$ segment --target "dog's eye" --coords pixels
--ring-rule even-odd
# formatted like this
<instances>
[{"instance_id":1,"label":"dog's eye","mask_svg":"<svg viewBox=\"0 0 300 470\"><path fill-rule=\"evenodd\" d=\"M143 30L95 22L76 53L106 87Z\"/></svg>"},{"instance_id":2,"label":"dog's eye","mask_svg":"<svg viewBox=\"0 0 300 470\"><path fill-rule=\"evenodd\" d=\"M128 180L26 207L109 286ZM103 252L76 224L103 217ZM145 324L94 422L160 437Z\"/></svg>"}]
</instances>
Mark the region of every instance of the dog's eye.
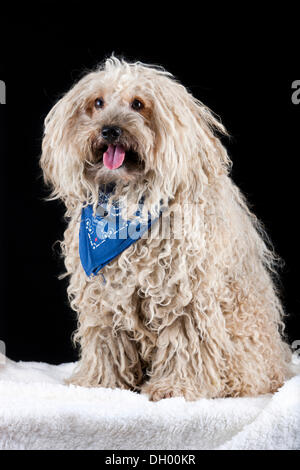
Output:
<instances>
[{"instance_id":1,"label":"dog's eye","mask_svg":"<svg viewBox=\"0 0 300 470\"><path fill-rule=\"evenodd\" d=\"M104 105L104 101L102 97L98 98L97 98L94 103L95 108L98 109L102 108Z\"/></svg>"},{"instance_id":2,"label":"dog's eye","mask_svg":"<svg viewBox=\"0 0 300 470\"><path fill-rule=\"evenodd\" d=\"M144 104L138 99L134 99L131 104L132 109L136 110L134 111L139 111L144 108Z\"/></svg>"}]
</instances>

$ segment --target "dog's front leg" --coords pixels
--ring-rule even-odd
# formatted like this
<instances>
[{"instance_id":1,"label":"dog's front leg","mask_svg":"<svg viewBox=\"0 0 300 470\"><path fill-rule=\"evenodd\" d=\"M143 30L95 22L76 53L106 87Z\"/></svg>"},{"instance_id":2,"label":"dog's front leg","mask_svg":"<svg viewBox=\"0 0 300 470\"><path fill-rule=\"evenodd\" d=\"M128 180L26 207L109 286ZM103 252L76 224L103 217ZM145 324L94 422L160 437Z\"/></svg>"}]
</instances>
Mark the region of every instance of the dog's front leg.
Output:
<instances>
[{"instance_id":1,"label":"dog's front leg","mask_svg":"<svg viewBox=\"0 0 300 470\"><path fill-rule=\"evenodd\" d=\"M81 357L77 367L68 382L72 384L88 387L97 387L131 389L135 389L142 378L142 372L135 344L124 330L114 332L112 326L87 326L82 322L76 336L80 343L81 349Z\"/></svg>"},{"instance_id":2,"label":"dog's front leg","mask_svg":"<svg viewBox=\"0 0 300 470\"><path fill-rule=\"evenodd\" d=\"M201 351L200 344L200 337L195 328L190 326L190 321L186 316L178 317L174 317L174 321L163 329L158 335L156 347L148 373L149 379L142 387L142 392L148 395L150 400L154 401L158 401L164 398L183 396L188 400L192 401L206 396L206 387L203 380Z\"/></svg>"}]
</instances>

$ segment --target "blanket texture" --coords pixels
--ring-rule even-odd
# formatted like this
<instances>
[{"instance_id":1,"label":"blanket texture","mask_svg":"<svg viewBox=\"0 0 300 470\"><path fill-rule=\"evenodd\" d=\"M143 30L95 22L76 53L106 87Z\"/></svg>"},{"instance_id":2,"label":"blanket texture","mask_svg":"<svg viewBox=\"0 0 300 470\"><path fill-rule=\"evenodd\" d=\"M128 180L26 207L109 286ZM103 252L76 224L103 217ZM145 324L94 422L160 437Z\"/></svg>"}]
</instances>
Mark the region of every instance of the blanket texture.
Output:
<instances>
[{"instance_id":1,"label":"blanket texture","mask_svg":"<svg viewBox=\"0 0 300 470\"><path fill-rule=\"evenodd\" d=\"M172 398L155 403L149 402L146 396L128 391L97 388L92 389L64 385L63 380L71 374L74 364L64 364L57 366L40 363L28 363L6 360L5 364L0 366L0 449L102 449L117 450L121 449L164 450L229 449L239 450L250 449L295 450L300 448L300 366L292 366L290 379L286 383L275 395L268 395L255 398L244 398L205 400L189 403L182 398Z\"/></svg>"}]
</instances>

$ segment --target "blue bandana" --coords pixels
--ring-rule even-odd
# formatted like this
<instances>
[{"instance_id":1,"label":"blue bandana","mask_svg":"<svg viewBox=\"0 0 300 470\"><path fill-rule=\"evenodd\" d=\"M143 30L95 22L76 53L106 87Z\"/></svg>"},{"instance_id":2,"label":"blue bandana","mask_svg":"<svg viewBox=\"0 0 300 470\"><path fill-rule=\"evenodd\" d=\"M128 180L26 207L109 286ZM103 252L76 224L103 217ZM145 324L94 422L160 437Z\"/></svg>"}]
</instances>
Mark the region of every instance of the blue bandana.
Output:
<instances>
[{"instance_id":1,"label":"blue bandana","mask_svg":"<svg viewBox=\"0 0 300 470\"><path fill-rule=\"evenodd\" d=\"M84 270L89 277L98 274L101 269L136 241L142 237L143 235L158 218L151 220L150 215L147 223L141 223L139 218L140 210L136 212L137 219L133 220L125 220L120 216L121 210L117 203L112 204L108 212L107 207L112 191L107 192L100 192L98 205L94 216L92 204L82 209L81 221L79 235L79 252L82 265Z\"/></svg>"}]
</instances>

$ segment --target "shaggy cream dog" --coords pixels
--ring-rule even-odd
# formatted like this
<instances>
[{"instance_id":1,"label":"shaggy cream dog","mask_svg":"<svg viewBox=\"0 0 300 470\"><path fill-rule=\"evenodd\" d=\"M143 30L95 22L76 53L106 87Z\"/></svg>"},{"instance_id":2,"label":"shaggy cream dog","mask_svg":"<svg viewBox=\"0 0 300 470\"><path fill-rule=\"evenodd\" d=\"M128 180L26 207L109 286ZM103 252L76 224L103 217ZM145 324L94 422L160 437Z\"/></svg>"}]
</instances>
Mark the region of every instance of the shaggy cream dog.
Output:
<instances>
[{"instance_id":1,"label":"shaggy cream dog","mask_svg":"<svg viewBox=\"0 0 300 470\"><path fill-rule=\"evenodd\" d=\"M230 160L218 136L226 132L223 126L208 109L162 68L127 62L112 57L95 71L84 76L52 109L46 119L41 164L46 182L53 186L52 198L61 198L66 206L66 216L69 221L62 244L67 274L70 278L68 293L71 306L78 314L78 329L74 337L81 345L81 356L77 369L69 382L83 386L119 387L140 390L153 400L182 395L188 400L216 397L252 396L276 391L284 382L290 352L283 339L282 307L277 295L274 282L276 258L257 219L249 210L243 196L230 178ZM142 217L150 213L156 217L163 201L164 211L147 236L137 241L103 268L100 275L87 277L79 259L79 231L81 210L88 204L97 207L99 185L115 182L114 199L125 201L130 220L142 197L144 201ZM171 223L168 237L161 229L165 219ZM175 235L174 222L179 214L181 223Z\"/></svg>"}]
</instances>

